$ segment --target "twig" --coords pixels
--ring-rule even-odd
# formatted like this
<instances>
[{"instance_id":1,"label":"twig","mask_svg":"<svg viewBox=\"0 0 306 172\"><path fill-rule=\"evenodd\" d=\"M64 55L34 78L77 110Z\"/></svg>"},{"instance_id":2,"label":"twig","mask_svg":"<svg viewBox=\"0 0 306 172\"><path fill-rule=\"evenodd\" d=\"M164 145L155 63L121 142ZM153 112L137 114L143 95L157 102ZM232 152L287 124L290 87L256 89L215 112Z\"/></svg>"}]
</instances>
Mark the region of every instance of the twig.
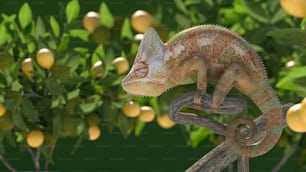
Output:
<instances>
[{"instance_id":1,"label":"twig","mask_svg":"<svg viewBox=\"0 0 306 172\"><path fill-rule=\"evenodd\" d=\"M36 171L40 171L40 162L39 164L40 156L40 149L38 148L36 153L35 155L31 148L28 147L28 150L32 157L32 160L34 164Z\"/></svg>"},{"instance_id":2,"label":"twig","mask_svg":"<svg viewBox=\"0 0 306 172\"><path fill-rule=\"evenodd\" d=\"M284 154L284 155L280 161L278 163L271 171L272 172L278 172L284 165L288 160L294 153L298 148L298 143L295 143L292 147L290 151L288 153Z\"/></svg>"},{"instance_id":3,"label":"twig","mask_svg":"<svg viewBox=\"0 0 306 172\"><path fill-rule=\"evenodd\" d=\"M17 170L2 156L4 155L0 155L0 159L3 164L4 164L6 168L10 170L12 172L17 172Z\"/></svg>"},{"instance_id":4,"label":"twig","mask_svg":"<svg viewBox=\"0 0 306 172\"><path fill-rule=\"evenodd\" d=\"M238 159L238 172L249 172L249 159L248 157L240 156Z\"/></svg>"},{"instance_id":5,"label":"twig","mask_svg":"<svg viewBox=\"0 0 306 172\"><path fill-rule=\"evenodd\" d=\"M230 150L230 149L225 142L223 142L206 154L185 171L186 172L215 172L220 171L226 167L231 163L235 161L238 157L239 156Z\"/></svg>"},{"instance_id":6,"label":"twig","mask_svg":"<svg viewBox=\"0 0 306 172\"><path fill-rule=\"evenodd\" d=\"M50 153L50 157L54 156L53 155L53 153L55 149L55 145L51 146L51 147L49 151ZM50 162L49 163L48 158L45 162L45 171L48 171L49 164Z\"/></svg>"}]
</instances>

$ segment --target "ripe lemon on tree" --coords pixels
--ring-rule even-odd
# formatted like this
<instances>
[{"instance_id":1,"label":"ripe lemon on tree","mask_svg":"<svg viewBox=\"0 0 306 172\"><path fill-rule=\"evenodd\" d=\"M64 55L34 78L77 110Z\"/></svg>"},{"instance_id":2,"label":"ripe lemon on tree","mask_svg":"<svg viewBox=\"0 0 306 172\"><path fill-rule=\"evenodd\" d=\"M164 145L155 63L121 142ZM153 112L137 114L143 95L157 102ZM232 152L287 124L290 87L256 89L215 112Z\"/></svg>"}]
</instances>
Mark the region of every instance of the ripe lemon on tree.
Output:
<instances>
[{"instance_id":1,"label":"ripe lemon on tree","mask_svg":"<svg viewBox=\"0 0 306 172\"><path fill-rule=\"evenodd\" d=\"M153 26L153 19L152 15L147 12L143 10L138 10L134 12L131 17L131 25L137 32L144 33L148 28Z\"/></svg>"},{"instance_id":2,"label":"ripe lemon on tree","mask_svg":"<svg viewBox=\"0 0 306 172\"><path fill-rule=\"evenodd\" d=\"M7 112L6 115L0 117L0 130L7 131L11 131L15 126L14 122L12 118L11 113Z\"/></svg>"},{"instance_id":3,"label":"ripe lemon on tree","mask_svg":"<svg viewBox=\"0 0 306 172\"><path fill-rule=\"evenodd\" d=\"M74 121L73 117L68 116L64 116L62 119L61 124L61 136L64 137L76 137L78 135L77 132L77 128Z\"/></svg>"},{"instance_id":4,"label":"ripe lemon on tree","mask_svg":"<svg viewBox=\"0 0 306 172\"><path fill-rule=\"evenodd\" d=\"M114 65L116 69L118 74L122 74L128 71L129 67L129 64L126 58L122 57L118 57L116 58L112 61L112 65Z\"/></svg>"},{"instance_id":5,"label":"ripe lemon on tree","mask_svg":"<svg viewBox=\"0 0 306 172\"><path fill-rule=\"evenodd\" d=\"M0 117L4 115L5 114L7 110L5 105L1 103L0 104Z\"/></svg>"},{"instance_id":6,"label":"ripe lemon on tree","mask_svg":"<svg viewBox=\"0 0 306 172\"><path fill-rule=\"evenodd\" d=\"M100 25L100 17L99 13L98 13L94 11L90 11L88 12L87 12L83 18L83 26L87 31L92 32Z\"/></svg>"},{"instance_id":7,"label":"ripe lemon on tree","mask_svg":"<svg viewBox=\"0 0 306 172\"><path fill-rule=\"evenodd\" d=\"M142 106L140 109L140 113L138 117L139 119L140 120L146 122L150 122L154 120L155 114L153 109L149 106Z\"/></svg>"},{"instance_id":8,"label":"ripe lemon on tree","mask_svg":"<svg viewBox=\"0 0 306 172\"><path fill-rule=\"evenodd\" d=\"M109 40L111 36L111 32L110 31L107 27L103 26L99 26L92 32L91 37L92 39L95 43L100 44L104 43Z\"/></svg>"},{"instance_id":9,"label":"ripe lemon on tree","mask_svg":"<svg viewBox=\"0 0 306 172\"><path fill-rule=\"evenodd\" d=\"M280 2L283 9L289 14L296 17L302 18L306 17L306 0L281 0Z\"/></svg>"},{"instance_id":10,"label":"ripe lemon on tree","mask_svg":"<svg viewBox=\"0 0 306 172\"><path fill-rule=\"evenodd\" d=\"M100 128L96 125L92 125L94 126L90 126L88 129L89 140L93 141L98 139L100 137L101 133Z\"/></svg>"},{"instance_id":11,"label":"ripe lemon on tree","mask_svg":"<svg viewBox=\"0 0 306 172\"><path fill-rule=\"evenodd\" d=\"M53 66L54 62L54 56L50 50L46 48L43 48L41 49L37 52L36 57L37 62L39 65L40 66L45 69L49 69Z\"/></svg>"},{"instance_id":12,"label":"ripe lemon on tree","mask_svg":"<svg viewBox=\"0 0 306 172\"><path fill-rule=\"evenodd\" d=\"M38 130L31 130L27 135L27 143L30 147L35 148L39 147L43 144L44 140L44 135L42 131Z\"/></svg>"},{"instance_id":13,"label":"ripe lemon on tree","mask_svg":"<svg viewBox=\"0 0 306 172\"><path fill-rule=\"evenodd\" d=\"M126 115L128 117L137 117L140 113L140 108L139 104L133 101L129 101L127 102L123 105L121 109L124 115Z\"/></svg>"},{"instance_id":14,"label":"ripe lemon on tree","mask_svg":"<svg viewBox=\"0 0 306 172\"><path fill-rule=\"evenodd\" d=\"M297 132L306 132L306 121L304 119L306 115L306 110L304 106L303 108L301 103L293 105L289 108L286 114L286 120L289 127L291 129Z\"/></svg>"},{"instance_id":15,"label":"ripe lemon on tree","mask_svg":"<svg viewBox=\"0 0 306 172\"><path fill-rule=\"evenodd\" d=\"M157 116L157 122L160 127L166 129L171 128L176 124L171 120L170 120L168 115L166 113L165 115L161 115Z\"/></svg>"},{"instance_id":16,"label":"ripe lemon on tree","mask_svg":"<svg viewBox=\"0 0 306 172\"><path fill-rule=\"evenodd\" d=\"M31 58L27 58L25 59L24 59L21 65L21 69L24 74L29 78L31 78L35 75L33 74L34 68L32 63L32 59Z\"/></svg>"},{"instance_id":17,"label":"ripe lemon on tree","mask_svg":"<svg viewBox=\"0 0 306 172\"><path fill-rule=\"evenodd\" d=\"M103 63L100 59L99 61L95 62L92 68L92 69L95 73L96 77L102 77L103 76L103 72L102 67L103 67Z\"/></svg>"}]
</instances>

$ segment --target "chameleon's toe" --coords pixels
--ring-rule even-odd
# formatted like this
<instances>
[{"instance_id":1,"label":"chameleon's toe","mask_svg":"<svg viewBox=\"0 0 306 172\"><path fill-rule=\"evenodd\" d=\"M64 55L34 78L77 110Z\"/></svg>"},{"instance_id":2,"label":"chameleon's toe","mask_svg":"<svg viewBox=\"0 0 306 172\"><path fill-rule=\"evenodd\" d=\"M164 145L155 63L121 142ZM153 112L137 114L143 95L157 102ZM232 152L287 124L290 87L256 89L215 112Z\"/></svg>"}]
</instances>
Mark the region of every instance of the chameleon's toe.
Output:
<instances>
[{"instance_id":1,"label":"chameleon's toe","mask_svg":"<svg viewBox=\"0 0 306 172\"><path fill-rule=\"evenodd\" d=\"M197 108L198 107L201 105L201 99L204 94L202 91L197 91L194 96L194 104Z\"/></svg>"},{"instance_id":2,"label":"chameleon's toe","mask_svg":"<svg viewBox=\"0 0 306 172\"><path fill-rule=\"evenodd\" d=\"M213 98L211 106L213 110L214 109L215 109L219 107L220 106L224 99L220 99L219 97L219 99Z\"/></svg>"}]
</instances>

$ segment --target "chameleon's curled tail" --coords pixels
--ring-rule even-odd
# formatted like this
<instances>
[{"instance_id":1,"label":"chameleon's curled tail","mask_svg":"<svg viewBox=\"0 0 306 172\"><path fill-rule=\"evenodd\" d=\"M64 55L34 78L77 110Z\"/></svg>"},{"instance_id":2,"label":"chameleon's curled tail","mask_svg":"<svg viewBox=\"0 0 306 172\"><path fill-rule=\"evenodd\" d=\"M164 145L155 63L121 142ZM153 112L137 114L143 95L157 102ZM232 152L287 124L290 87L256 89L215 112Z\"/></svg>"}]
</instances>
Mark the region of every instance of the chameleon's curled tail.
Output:
<instances>
[{"instance_id":1,"label":"chameleon's curled tail","mask_svg":"<svg viewBox=\"0 0 306 172\"><path fill-rule=\"evenodd\" d=\"M282 115L283 114L281 105L269 86L264 89L259 89L254 92L250 97L263 113L265 121L265 134L261 135L257 132L257 128L255 124L252 119L246 118L237 118L232 121L227 127L225 135L226 137L226 141L233 151L238 154L244 156L250 157L254 157L262 155L271 150L277 143L282 133L284 121Z\"/></svg>"}]
</instances>

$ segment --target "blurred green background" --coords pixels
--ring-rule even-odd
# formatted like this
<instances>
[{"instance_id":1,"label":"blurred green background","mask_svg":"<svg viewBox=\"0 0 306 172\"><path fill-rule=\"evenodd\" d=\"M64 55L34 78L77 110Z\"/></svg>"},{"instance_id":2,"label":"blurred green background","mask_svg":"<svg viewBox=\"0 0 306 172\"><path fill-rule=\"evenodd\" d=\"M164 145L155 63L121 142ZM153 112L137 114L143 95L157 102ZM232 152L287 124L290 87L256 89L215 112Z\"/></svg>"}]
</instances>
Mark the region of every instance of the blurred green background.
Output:
<instances>
[{"instance_id":1,"label":"blurred green background","mask_svg":"<svg viewBox=\"0 0 306 172\"><path fill-rule=\"evenodd\" d=\"M89 11L99 11L100 3L105 2L113 16L128 20L136 10L141 9L153 14L157 29L163 27L167 37L173 36L176 32L195 25L216 23L227 27L240 34L250 42L263 58L272 86L276 89L281 101L296 103L306 96L305 85L306 70L305 31L305 20L296 18L288 15L281 8L278 0L265 1L261 0L248 1L238 0L177 0L173 1L137 0L107 0L103 1L89 0L79 0L80 10L75 23L66 25L65 10L68 0L32 0L28 1L22 0L12 0L8 1L0 0L0 13L8 15L18 14L22 5L26 2L30 5L34 22L39 15L47 23L50 16L54 16L58 21L61 27L66 27L63 32L75 28L82 29L81 22L83 16ZM177 125L169 129L163 129L157 125L156 121L146 124L139 134L133 134L137 126L132 123L136 120L127 119L129 126L110 127L117 118L112 121L107 121L105 117L108 110L110 114L120 114L120 108L126 100L133 99L141 105L152 105L157 115L167 112L167 106L174 97L188 91L189 87L175 89L158 99L158 107L151 100L139 98L135 99L127 95L123 99L108 97L110 101L114 102L115 109L100 110L109 104L97 106L95 111L101 115L101 137L95 141L83 140L73 154L74 147L78 139L74 138L68 138L58 139L53 156L54 164L49 165L49 171L72 171L76 172L91 171L113 172L118 171L132 172L136 171L145 172L164 172L183 171L214 147L219 138L205 130ZM250 171L270 171L279 161L284 154L289 151L293 144L299 143L299 148L280 171L303 171L305 155L304 150L306 140L304 134L297 134L287 129L281 143L270 152L265 155L250 160ZM5 154L3 156L19 171L34 171L34 166L30 154L26 151L21 151L17 148L10 146L4 141ZM106 51L112 52L113 56L126 56L131 65L135 54L131 47L139 44L129 40L133 38L117 38L113 36L105 44ZM101 80L95 79L93 85L101 85L105 94L115 92L125 94L121 89L119 84L113 81L113 77L123 78L115 73L113 67L106 67L109 73ZM90 40L72 39L68 47L86 47L91 53L99 45ZM100 95L84 85L84 94L91 95ZM14 50L13 54L19 63L18 58L22 51ZM84 70L92 65L88 62L76 71ZM290 60L295 62L295 66L289 68L285 65ZM8 170L0 163L0 172ZM116 84L103 86L104 82L113 82ZM252 111L257 108L251 107L245 113ZM23 34L29 34L24 29ZM131 29L133 34L138 33ZM2 91L11 88L5 87ZM44 164L43 157L40 163ZM51 33L51 29L45 29ZM13 132L19 132L16 128ZM122 28L111 28L117 30ZM89 78L93 76L85 76Z\"/></svg>"}]
</instances>

